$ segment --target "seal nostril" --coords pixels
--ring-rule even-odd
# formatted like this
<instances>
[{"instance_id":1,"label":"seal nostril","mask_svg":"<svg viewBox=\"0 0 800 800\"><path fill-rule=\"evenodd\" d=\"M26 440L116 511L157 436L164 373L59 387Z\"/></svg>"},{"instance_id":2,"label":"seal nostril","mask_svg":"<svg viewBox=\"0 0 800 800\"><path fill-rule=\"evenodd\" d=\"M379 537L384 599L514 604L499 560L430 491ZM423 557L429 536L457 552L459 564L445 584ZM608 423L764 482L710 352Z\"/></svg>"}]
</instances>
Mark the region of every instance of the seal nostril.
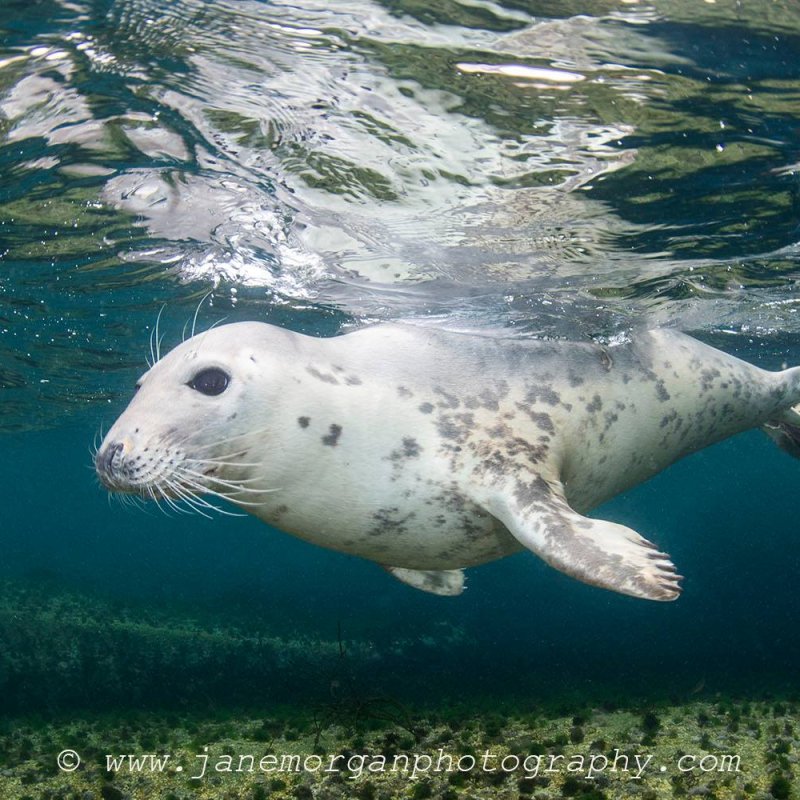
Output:
<instances>
[{"instance_id":1,"label":"seal nostril","mask_svg":"<svg viewBox=\"0 0 800 800\"><path fill-rule=\"evenodd\" d=\"M97 455L96 462L96 469L98 473L109 475L113 472L114 461L117 456L123 449L123 443L112 443Z\"/></svg>"}]
</instances>

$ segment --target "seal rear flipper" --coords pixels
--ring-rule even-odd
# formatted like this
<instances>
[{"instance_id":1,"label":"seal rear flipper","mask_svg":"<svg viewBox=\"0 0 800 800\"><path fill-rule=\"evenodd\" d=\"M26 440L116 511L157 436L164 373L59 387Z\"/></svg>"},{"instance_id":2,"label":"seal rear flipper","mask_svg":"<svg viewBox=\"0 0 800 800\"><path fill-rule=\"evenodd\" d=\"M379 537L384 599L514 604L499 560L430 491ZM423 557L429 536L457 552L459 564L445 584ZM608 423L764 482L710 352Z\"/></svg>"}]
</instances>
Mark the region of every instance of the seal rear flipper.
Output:
<instances>
[{"instance_id":1,"label":"seal rear flipper","mask_svg":"<svg viewBox=\"0 0 800 800\"><path fill-rule=\"evenodd\" d=\"M785 410L780 416L770 420L762 426L761 430L769 436L783 451L796 458L800 458L800 405Z\"/></svg>"},{"instance_id":2,"label":"seal rear flipper","mask_svg":"<svg viewBox=\"0 0 800 800\"><path fill-rule=\"evenodd\" d=\"M524 491L518 490L511 498L500 496L490 503L488 510L501 520L516 539L550 565L568 575L589 584L635 597L660 601L672 601L680 595L680 578L667 555L659 551L656 546L631 529L616 523L584 517L571 509L563 498L558 497L548 485L546 490L537 498L524 503L517 499Z\"/></svg>"},{"instance_id":3,"label":"seal rear flipper","mask_svg":"<svg viewBox=\"0 0 800 800\"><path fill-rule=\"evenodd\" d=\"M441 596L456 596L461 594L465 587L465 578L463 570L413 570L388 566L384 568L397 579L406 584L420 590Z\"/></svg>"}]
</instances>

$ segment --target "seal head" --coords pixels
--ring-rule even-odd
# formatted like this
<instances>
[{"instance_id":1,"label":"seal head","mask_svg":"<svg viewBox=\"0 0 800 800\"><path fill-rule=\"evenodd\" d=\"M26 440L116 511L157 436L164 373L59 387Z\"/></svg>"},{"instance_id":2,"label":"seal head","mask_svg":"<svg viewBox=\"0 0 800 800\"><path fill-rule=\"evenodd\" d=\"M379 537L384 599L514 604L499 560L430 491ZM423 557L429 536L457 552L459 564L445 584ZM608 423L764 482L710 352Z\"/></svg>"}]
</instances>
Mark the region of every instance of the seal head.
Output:
<instances>
[{"instance_id":1,"label":"seal head","mask_svg":"<svg viewBox=\"0 0 800 800\"><path fill-rule=\"evenodd\" d=\"M202 494L224 494L226 499L246 505L265 492L253 486L252 463L247 460L255 437L258 444L273 439L269 414L261 410L279 404L279 366L269 360L270 349L263 341L265 332L274 334L271 338L281 340L281 330L243 322L242 339L231 337L228 331L215 334L215 329L192 338L167 354L137 381L135 394L128 407L107 434L95 457L96 471L102 483L110 490L157 499L184 499L199 508L206 507ZM258 406L250 400L257 384ZM276 380L268 380L274 369ZM240 344L249 339L250 346Z\"/></svg>"}]
</instances>

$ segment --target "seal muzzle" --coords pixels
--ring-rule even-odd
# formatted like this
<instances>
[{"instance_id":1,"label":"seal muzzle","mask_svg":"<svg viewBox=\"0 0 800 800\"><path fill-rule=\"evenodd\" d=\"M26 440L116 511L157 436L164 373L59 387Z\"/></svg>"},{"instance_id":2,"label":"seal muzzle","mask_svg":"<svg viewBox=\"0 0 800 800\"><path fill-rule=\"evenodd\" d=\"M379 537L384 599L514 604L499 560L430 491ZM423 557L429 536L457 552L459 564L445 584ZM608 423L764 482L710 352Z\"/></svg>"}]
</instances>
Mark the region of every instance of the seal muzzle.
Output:
<instances>
[{"instance_id":1,"label":"seal muzzle","mask_svg":"<svg viewBox=\"0 0 800 800\"><path fill-rule=\"evenodd\" d=\"M124 445L119 442L111 442L101 449L95 456L95 466L96 472L100 480L106 488L113 490L119 488L119 469Z\"/></svg>"}]
</instances>

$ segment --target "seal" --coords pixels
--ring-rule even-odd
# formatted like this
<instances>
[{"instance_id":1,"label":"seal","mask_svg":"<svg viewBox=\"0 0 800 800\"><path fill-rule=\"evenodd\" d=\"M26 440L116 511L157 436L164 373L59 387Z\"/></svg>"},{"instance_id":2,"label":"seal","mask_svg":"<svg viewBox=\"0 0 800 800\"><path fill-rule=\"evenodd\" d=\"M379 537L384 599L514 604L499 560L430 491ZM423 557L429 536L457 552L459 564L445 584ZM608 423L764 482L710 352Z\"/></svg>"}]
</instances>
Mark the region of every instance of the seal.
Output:
<instances>
[{"instance_id":1,"label":"seal","mask_svg":"<svg viewBox=\"0 0 800 800\"><path fill-rule=\"evenodd\" d=\"M786 451L800 456L800 367L770 373L671 329L646 330L615 346L571 342L504 339L401 324L377 325L332 338L310 337L262 323L248 322L221 326L189 338L158 361L137 383L137 393L106 436L95 457L96 472L106 488L175 504L181 499L203 513L211 496L222 497L266 522L312 543L375 561L410 586L444 596L462 592L465 569L527 548L557 569L584 582L632 596L664 601L678 597L681 580L668 556L630 527L585 516L590 510L695 451L747 429L761 427Z\"/></svg>"}]
</instances>

